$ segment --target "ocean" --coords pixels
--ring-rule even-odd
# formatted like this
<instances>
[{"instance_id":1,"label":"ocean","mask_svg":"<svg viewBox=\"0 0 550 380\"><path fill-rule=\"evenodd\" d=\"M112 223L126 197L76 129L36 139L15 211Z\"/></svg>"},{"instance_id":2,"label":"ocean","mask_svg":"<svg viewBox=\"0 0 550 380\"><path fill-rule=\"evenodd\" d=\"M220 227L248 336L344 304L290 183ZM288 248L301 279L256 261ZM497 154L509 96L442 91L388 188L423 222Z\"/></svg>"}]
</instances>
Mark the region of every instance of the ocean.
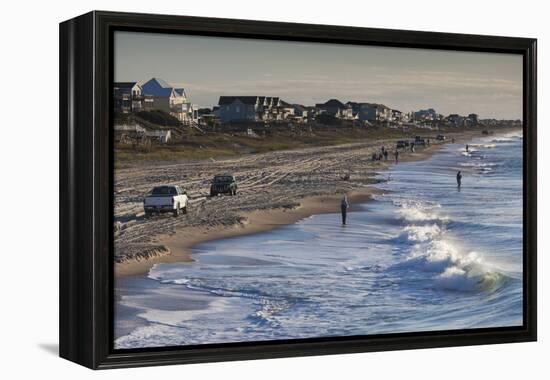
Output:
<instances>
[{"instance_id":1,"label":"ocean","mask_svg":"<svg viewBox=\"0 0 550 380\"><path fill-rule=\"evenodd\" d=\"M354 206L354 212L348 213L348 224L342 227L339 213L314 215L297 223L266 232L203 243L193 249L194 262L157 264L144 276L125 277L117 280L115 314L115 349L341 336L513 326L523 325L522 253L523 249L522 153L523 139L521 132L505 134L474 138L467 153L464 144L449 143L427 160L401 163L379 173L381 193L373 201ZM456 173L460 170L463 176L461 188L456 185Z\"/></svg>"}]
</instances>

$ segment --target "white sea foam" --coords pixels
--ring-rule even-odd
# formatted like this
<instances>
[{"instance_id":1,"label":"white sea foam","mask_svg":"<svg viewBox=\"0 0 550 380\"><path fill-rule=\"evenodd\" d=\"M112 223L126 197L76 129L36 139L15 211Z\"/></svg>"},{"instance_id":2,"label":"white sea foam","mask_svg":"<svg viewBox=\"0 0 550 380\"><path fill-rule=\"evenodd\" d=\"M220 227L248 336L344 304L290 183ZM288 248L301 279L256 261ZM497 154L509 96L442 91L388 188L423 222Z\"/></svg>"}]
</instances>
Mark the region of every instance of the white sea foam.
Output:
<instances>
[{"instance_id":1,"label":"white sea foam","mask_svg":"<svg viewBox=\"0 0 550 380\"><path fill-rule=\"evenodd\" d=\"M465 291L484 290L493 290L502 283L506 276L494 270L485 262L480 254L476 252L464 252L458 243L447 238L448 233L439 232L437 235L433 229L433 235L424 234L418 244L414 245L408 258L403 262L394 266L398 269L411 269L434 273L433 279L435 287L447 290Z\"/></svg>"},{"instance_id":2,"label":"white sea foam","mask_svg":"<svg viewBox=\"0 0 550 380\"><path fill-rule=\"evenodd\" d=\"M186 344L185 340L182 336L180 331L170 326L153 324L146 326L137 328L130 333L115 340L115 348L120 349L142 347L166 347Z\"/></svg>"},{"instance_id":3,"label":"white sea foam","mask_svg":"<svg viewBox=\"0 0 550 380\"><path fill-rule=\"evenodd\" d=\"M485 148L487 149L496 148L497 145L495 144L485 144L481 143L483 144L473 144L469 145L469 149L470 151L474 151L478 150L475 148Z\"/></svg>"},{"instance_id":4,"label":"white sea foam","mask_svg":"<svg viewBox=\"0 0 550 380\"><path fill-rule=\"evenodd\" d=\"M522 130L517 132L511 132L491 139L491 142L495 143L502 142L509 142L516 141L523 138L523 134Z\"/></svg>"},{"instance_id":5,"label":"white sea foam","mask_svg":"<svg viewBox=\"0 0 550 380\"><path fill-rule=\"evenodd\" d=\"M492 167L496 166L496 163L486 162L463 162L458 164L460 165L458 166L467 167Z\"/></svg>"},{"instance_id":6,"label":"white sea foam","mask_svg":"<svg viewBox=\"0 0 550 380\"><path fill-rule=\"evenodd\" d=\"M429 225L423 225L419 226L413 225L405 227L404 231L409 241L418 242L422 242L427 241L433 239L441 233L440 227L436 224Z\"/></svg>"},{"instance_id":7,"label":"white sea foam","mask_svg":"<svg viewBox=\"0 0 550 380\"><path fill-rule=\"evenodd\" d=\"M399 207L397 212L403 220L410 222L419 222L444 221L448 220L448 218L439 214L436 210L441 208L440 204L436 203L431 203L431 204L419 202L409 201L404 201L394 201L394 204Z\"/></svg>"},{"instance_id":8,"label":"white sea foam","mask_svg":"<svg viewBox=\"0 0 550 380\"><path fill-rule=\"evenodd\" d=\"M398 201L400 207L398 212L406 223L396 241L412 245L406 260L393 266L394 268L402 270L412 270L433 273L433 283L436 288L460 291L489 290L493 289L501 283L505 276L497 272L492 271L478 252L469 252L463 249L457 241L452 238L446 228L446 224L450 219L440 217L436 211L440 206L439 204L429 205L424 203L407 201ZM476 167L491 170L492 163L475 163Z\"/></svg>"}]
</instances>

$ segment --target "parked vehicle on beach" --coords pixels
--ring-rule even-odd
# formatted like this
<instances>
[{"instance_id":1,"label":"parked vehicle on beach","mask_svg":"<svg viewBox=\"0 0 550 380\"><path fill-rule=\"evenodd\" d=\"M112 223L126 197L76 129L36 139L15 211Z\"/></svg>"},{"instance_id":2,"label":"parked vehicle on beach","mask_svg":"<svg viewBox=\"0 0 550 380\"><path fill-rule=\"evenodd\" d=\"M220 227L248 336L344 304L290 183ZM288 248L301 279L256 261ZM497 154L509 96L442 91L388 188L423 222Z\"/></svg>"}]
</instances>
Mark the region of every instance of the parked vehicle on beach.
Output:
<instances>
[{"instance_id":1,"label":"parked vehicle on beach","mask_svg":"<svg viewBox=\"0 0 550 380\"><path fill-rule=\"evenodd\" d=\"M446 137L444 135L440 134L438 135L437 135L436 139L439 141L445 141L446 139Z\"/></svg>"},{"instance_id":2,"label":"parked vehicle on beach","mask_svg":"<svg viewBox=\"0 0 550 380\"><path fill-rule=\"evenodd\" d=\"M224 174L220 174L215 176L212 181L210 189L210 196L213 197L219 194L223 194L236 195L237 193L237 183L235 177L231 174L226 173Z\"/></svg>"},{"instance_id":3,"label":"parked vehicle on beach","mask_svg":"<svg viewBox=\"0 0 550 380\"><path fill-rule=\"evenodd\" d=\"M153 188L149 194L144 198L144 209L146 216L148 216L154 213L159 213L172 212L174 216L178 216L181 212L185 214L187 213L188 203L188 197L185 190L176 185L161 185Z\"/></svg>"}]
</instances>

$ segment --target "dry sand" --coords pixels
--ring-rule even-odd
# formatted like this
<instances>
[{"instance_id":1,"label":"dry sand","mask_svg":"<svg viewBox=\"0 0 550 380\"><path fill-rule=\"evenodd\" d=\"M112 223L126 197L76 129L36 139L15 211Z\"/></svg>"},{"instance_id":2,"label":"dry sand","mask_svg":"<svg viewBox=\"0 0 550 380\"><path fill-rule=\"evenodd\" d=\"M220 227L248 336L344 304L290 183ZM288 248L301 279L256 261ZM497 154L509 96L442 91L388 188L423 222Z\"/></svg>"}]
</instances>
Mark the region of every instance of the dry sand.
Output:
<instances>
[{"instance_id":1,"label":"dry sand","mask_svg":"<svg viewBox=\"0 0 550 380\"><path fill-rule=\"evenodd\" d=\"M376 172L386 168L394 163L392 154L387 161L372 161L370 156L382 146L395 147L395 141L385 140L326 147L320 147L243 156L238 158L165 164L143 165L117 170L115 175L115 272L117 276L145 274L154 264L164 262L191 261L191 248L197 244L207 241L270 230L279 226L293 223L314 214L339 212L340 199L345 192L353 208L353 204L368 201L377 190L373 185ZM176 218L168 214L147 218L143 216L142 203L143 197L152 187L161 184L178 184L187 189L191 202L189 213ZM237 177L239 188L237 196L220 196L212 198L208 196L209 182L214 174L219 172L231 172ZM418 148L415 153L404 151L399 154L399 162L426 159L444 145L432 138L430 147ZM481 136L481 132L467 132L455 137L457 142L466 141L475 136ZM348 172L350 180L343 180L342 176Z\"/></svg>"}]
</instances>

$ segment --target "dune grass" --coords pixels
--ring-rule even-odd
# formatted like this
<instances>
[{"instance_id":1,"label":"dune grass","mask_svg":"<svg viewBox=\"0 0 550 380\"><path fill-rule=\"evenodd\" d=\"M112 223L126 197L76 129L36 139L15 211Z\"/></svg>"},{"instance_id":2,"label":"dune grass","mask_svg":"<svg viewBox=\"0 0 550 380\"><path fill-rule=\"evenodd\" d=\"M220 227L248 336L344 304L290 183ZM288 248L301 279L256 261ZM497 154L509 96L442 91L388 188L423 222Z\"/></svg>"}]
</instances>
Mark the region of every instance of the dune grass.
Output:
<instances>
[{"instance_id":1,"label":"dune grass","mask_svg":"<svg viewBox=\"0 0 550 380\"><path fill-rule=\"evenodd\" d=\"M115 149L115 167L123 167L132 163L143 162L151 162L212 159L249 154L304 148L308 147L338 145L359 142L392 139L408 139L418 135L435 137L440 132L413 128L406 131L399 129L380 127L361 128L353 127L334 126L308 129L294 130L280 128L271 130L266 132L258 131L259 137L250 137L246 133L210 132L204 134L189 132L165 145L153 144L146 149L128 145L116 144Z\"/></svg>"}]
</instances>

